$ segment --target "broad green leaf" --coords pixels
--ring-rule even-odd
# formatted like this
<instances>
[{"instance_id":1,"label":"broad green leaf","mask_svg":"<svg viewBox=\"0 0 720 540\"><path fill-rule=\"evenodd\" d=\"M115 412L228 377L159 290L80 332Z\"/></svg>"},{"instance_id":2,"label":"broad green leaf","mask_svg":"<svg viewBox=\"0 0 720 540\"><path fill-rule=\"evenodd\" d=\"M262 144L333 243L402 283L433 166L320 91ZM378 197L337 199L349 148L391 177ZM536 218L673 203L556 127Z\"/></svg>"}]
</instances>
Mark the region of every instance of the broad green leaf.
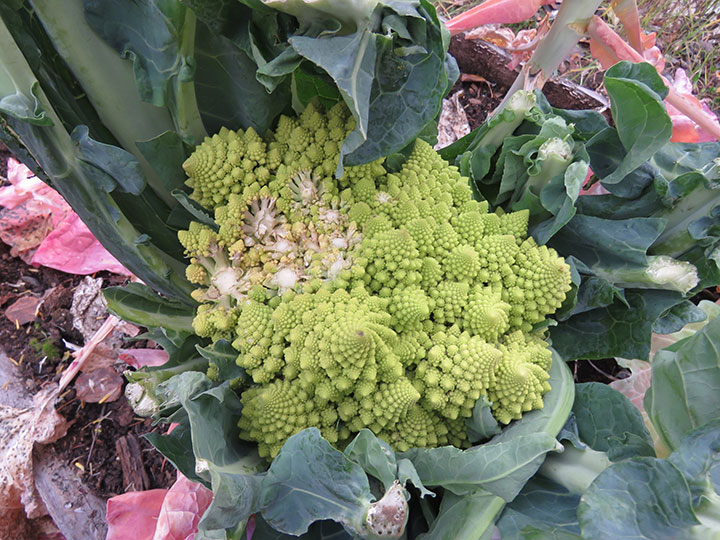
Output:
<instances>
[{"instance_id":1,"label":"broad green leaf","mask_svg":"<svg viewBox=\"0 0 720 540\"><path fill-rule=\"evenodd\" d=\"M578 213L594 217L619 220L630 218L646 217L652 214L662 207L661 198L654 188L646 191L636 199L632 200L617 196L612 194L596 195L582 195L578 198L577 205Z\"/></svg>"},{"instance_id":2,"label":"broad green leaf","mask_svg":"<svg viewBox=\"0 0 720 540\"><path fill-rule=\"evenodd\" d=\"M147 327L161 327L185 332L193 334L192 321L195 315L194 308L162 297L146 286L138 283L131 283L122 287L109 287L102 291L108 303L108 310L122 319Z\"/></svg>"},{"instance_id":3,"label":"broad green leaf","mask_svg":"<svg viewBox=\"0 0 720 540\"><path fill-rule=\"evenodd\" d=\"M207 347L197 347L198 352L209 361L211 365L215 366L218 381L232 381L239 378L243 379L247 378L245 370L236 363L239 353L227 340L221 339Z\"/></svg>"},{"instance_id":4,"label":"broad green leaf","mask_svg":"<svg viewBox=\"0 0 720 540\"><path fill-rule=\"evenodd\" d=\"M190 154L189 149L180 136L172 131L167 131L148 141L138 141L136 145L149 164L161 179L167 192L171 192L176 189L182 189L186 180L186 176L182 168L182 164Z\"/></svg>"},{"instance_id":5,"label":"broad green leaf","mask_svg":"<svg viewBox=\"0 0 720 540\"><path fill-rule=\"evenodd\" d=\"M320 75L309 73L310 70L303 66L293 72L293 89L301 103L305 104L317 98L325 108L329 109L336 103L342 99L337 88Z\"/></svg>"},{"instance_id":6,"label":"broad green leaf","mask_svg":"<svg viewBox=\"0 0 720 540\"><path fill-rule=\"evenodd\" d=\"M117 144L132 153L140 162L149 183L166 203L171 201L162 194L163 178L151 172L135 142L153 138L172 128L172 120L168 111L142 101L137 91L130 63L126 62L84 22L83 0L68 0L61 3L50 0L33 0L32 11L27 11L30 2L25 2L25 8L18 13L22 22L3 15L11 28L19 45L67 131L72 131L77 125L88 125L93 139L110 144Z\"/></svg>"},{"instance_id":7,"label":"broad green leaf","mask_svg":"<svg viewBox=\"0 0 720 540\"><path fill-rule=\"evenodd\" d=\"M501 429L498 423L492 415L491 408L491 404L484 395L476 401L471 418L467 418L467 431L470 442L476 443L487 440L500 433Z\"/></svg>"},{"instance_id":8,"label":"broad green leaf","mask_svg":"<svg viewBox=\"0 0 720 540\"><path fill-rule=\"evenodd\" d=\"M525 483L539 467L547 453L556 449L556 442L554 437L547 433L540 432L517 436L503 442L492 442L463 451L451 446L427 449L416 448L399 455L412 461L423 484L430 487L440 486L458 495L466 495L480 488L509 502L515 497Z\"/></svg>"},{"instance_id":9,"label":"broad green leaf","mask_svg":"<svg viewBox=\"0 0 720 540\"><path fill-rule=\"evenodd\" d=\"M586 177L589 165L584 161L575 161L568 166L563 175L551 180L542 190L540 194L540 201L544 208L551 212L555 216L532 229L531 234L539 244L545 244L572 219L576 212L575 204Z\"/></svg>"},{"instance_id":10,"label":"broad green leaf","mask_svg":"<svg viewBox=\"0 0 720 540\"><path fill-rule=\"evenodd\" d=\"M118 0L83 0L87 24L103 39L124 58L131 61L138 93L143 100L156 106L168 108L181 135L198 143L204 138L206 132L200 119L193 84L194 61L192 57L195 40L196 22L194 13L179 2L172 0L139 0L129 3Z\"/></svg>"},{"instance_id":11,"label":"broad green leaf","mask_svg":"<svg viewBox=\"0 0 720 540\"><path fill-rule=\"evenodd\" d=\"M342 523L356 530L360 530L365 513L372 498L367 477L360 466L352 461L322 438L318 429L308 428L289 438L273 462L262 482L260 503L263 518L276 530L289 534L300 535L306 532L311 523L320 520L331 519Z\"/></svg>"},{"instance_id":12,"label":"broad green leaf","mask_svg":"<svg viewBox=\"0 0 720 540\"><path fill-rule=\"evenodd\" d=\"M690 432L682 441L676 450L667 459L682 472L688 482L696 506L700 501L700 497L707 494L708 488L714 488L716 493L720 493L720 455L718 451L720 447L720 419L716 419Z\"/></svg>"},{"instance_id":13,"label":"broad green leaf","mask_svg":"<svg viewBox=\"0 0 720 540\"><path fill-rule=\"evenodd\" d=\"M660 186L659 191L666 204L672 207L662 208L655 214L667 220L666 227L651 248L652 253L663 254L675 257L679 257L696 245L707 246L718 243L720 224L718 217L720 210L720 187L718 183L709 181L705 176L696 172L688 172Z\"/></svg>"},{"instance_id":14,"label":"broad green leaf","mask_svg":"<svg viewBox=\"0 0 720 540\"><path fill-rule=\"evenodd\" d=\"M595 450L607 453L610 460L617 461L638 455L655 457L652 440L639 411L628 398L613 388L601 383L576 384L575 401L573 411L582 441Z\"/></svg>"},{"instance_id":15,"label":"broad green leaf","mask_svg":"<svg viewBox=\"0 0 720 540\"><path fill-rule=\"evenodd\" d=\"M344 450L345 456L352 461L360 465L366 473L380 480L386 490L390 488L397 477L397 466L395 453L387 443L379 439L368 429L362 429Z\"/></svg>"},{"instance_id":16,"label":"broad green leaf","mask_svg":"<svg viewBox=\"0 0 720 540\"><path fill-rule=\"evenodd\" d=\"M210 483L206 481L195 473L195 467L196 463L194 455L187 449L191 447L192 442L189 425L188 421L182 421L177 423L172 432L162 435L156 432L148 433L142 436L147 440L185 476L189 479L196 482L202 482L206 487L210 488Z\"/></svg>"},{"instance_id":17,"label":"broad green leaf","mask_svg":"<svg viewBox=\"0 0 720 540\"><path fill-rule=\"evenodd\" d=\"M536 475L525 485L520 493L504 510L497 524L502 538L544 538L558 540L580 539L580 529L577 516L577 507L581 496L569 492L561 486L549 480ZM529 532L541 531L545 536L534 536Z\"/></svg>"},{"instance_id":18,"label":"broad green leaf","mask_svg":"<svg viewBox=\"0 0 720 540\"><path fill-rule=\"evenodd\" d=\"M635 218L619 221L582 215L576 215L567 225L552 238L549 244L561 253L571 255L583 262L595 275L603 278L612 283L624 283L628 281L630 272L645 268L647 264L647 250L661 233L665 224L664 220L653 218ZM642 281L638 278L637 287L647 286L649 279Z\"/></svg>"},{"instance_id":19,"label":"broad green leaf","mask_svg":"<svg viewBox=\"0 0 720 540\"><path fill-rule=\"evenodd\" d=\"M678 342L668 348L660 350L655 354L652 365L652 381L644 401L646 409L655 428L662 439L669 448L675 449L690 431L720 417L720 319L716 318L694 335Z\"/></svg>"},{"instance_id":20,"label":"broad green leaf","mask_svg":"<svg viewBox=\"0 0 720 540\"><path fill-rule=\"evenodd\" d=\"M706 313L689 300L687 300L672 307L664 313L655 322L653 326L653 332L657 334L669 334L680 331L687 325L704 321L707 317Z\"/></svg>"},{"instance_id":21,"label":"broad green leaf","mask_svg":"<svg viewBox=\"0 0 720 540\"><path fill-rule=\"evenodd\" d=\"M299 55L325 70L335 83L356 121L356 128L347 138L343 144L343 155L349 154L357 149L368 137L370 95L373 83L373 75L375 68L377 49L376 37L369 29L347 36L336 36L320 39L302 36L290 37L290 44Z\"/></svg>"},{"instance_id":22,"label":"broad green leaf","mask_svg":"<svg viewBox=\"0 0 720 540\"><path fill-rule=\"evenodd\" d=\"M401 484L405 485L408 481L417 489L418 489L422 498L427 496L434 497L435 493L425 488L421 481L415 468L411 461L407 459L399 459L398 464L397 477Z\"/></svg>"},{"instance_id":23,"label":"broad green leaf","mask_svg":"<svg viewBox=\"0 0 720 540\"><path fill-rule=\"evenodd\" d=\"M600 359L618 356L624 358L647 359L650 351L650 342L654 323L665 311L683 300L681 294L673 291L627 289L625 293L626 303L617 301L607 307L595 309L577 315L550 329L553 346L563 358L568 360L577 359Z\"/></svg>"},{"instance_id":24,"label":"broad green leaf","mask_svg":"<svg viewBox=\"0 0 720 540\"><path fill-rule=\"evenodd\" d=\"M541 91L536 90L534 94L537 100L537 106L544 114L553 114L559 116L565 120L567 124L572 124L574 127L574 136L584 141L591 139L594 135L608 127L608 123L602 113L594 110L569 110L556 108L551 106L547 99Z\"/></svg>"},{"instance_id":25,"label":"broad green leaf","mask_svg":"<svg viewBox=\"0 0 720 540\"><path fill-rule=\"evenodd\" d=\"M566 423L558 435L557 440L561 442L565 441L568 442L577 449L582 450L588 447L580 439L579 430L575 416L571 413Z\"/></svg>"},{"instance_id":26,"label":"broad green leaf","mask_svg":"<svg viewBox=\"0 0 720 540\"><path fill-rule=\"evenodd\" d=\"M366 163L400 150L416 137L440 112L442 98L446 95L457 76L457 68L453 59L446 55L448 45L443 24L438 19L433 6L426 0L421 0L418 5L406 2L386 2L390 9L409 19L406 23L412 39L391 39L376 33L376 63L369 103L367 138L362 145L347 156L347 165ZM409 46L403 51L403 45Z\"/></svg>"},{"instance_id":27,"label":"broad green leaf","mask_svg":"<svg viewBox=\"0 0 720 540\"><path fill-rule=\"evenodd\" d=\"M344 529L342 525L332 521L321 521L313 523L309 528L308 532L299 536L286 534L276 531L270 527L260 514L254 515L254 527L252 536L252 540L356 540L353 536Z\"/></svg>"},{"instance_id":28,"label":"broad green leaf","mask_svg":"<svg viewBox=\"0 0 720 540\"><path fill-rule=\"evenodd\" d=\"M689 540L693 537L688 529L699 523L693 512L691 495L682 473L668 461L653 458L641 457L615 464L600 474L584 494L578 508L578 516L583 538L589 540L606 540L610 538L620 540Z\"/></svg>"},{"instance_id":29,"label":"broad green leaf","mask_svg":"<svg viewBox=\"0 0 720 540\"><path fill-rule=\"evenodd\" d=\"M626 62L620 62L605 72L604 83L610 99L612 114L618 129L618 133L627 154L617 169L608 176L603 177L603 183L608 184L617 183L648 160L653 154L669 141L672 133L672 124L662 101L662 95L657 94L664 86L654 67L646 63L633 66Z\"/></svg>"},{"instance_id":30,"label":"broad green leaf","mask_svg":"<svg viewBox=\"0 0 720 540\"><path fill-rule=\"evenodd\" d=\"M194 76L196 96L203 123L209 133L216 133L223 127L234 130L252 128L263 135L272 125L277 116L286 109L289 102L289 84L282 84L271 93L251 75L258 68L252 60L229 39L211 31L203 24L199 24L195 52L196 67Z\"/></svg>"},{"instance_id":31,"label":"broad green leaf","mask_svg":"<svg viewBox=\"0 0 720 540\"><path fill-rule=\"evenodd\" d=\"M502 498L493 495L482 490L478 490L460 497L448 491L443 497L437 517L432 523L428 532L418 536L417 540L491 540L495 522L505 503Z\"/></svg>"},{"instance_id":32,"label":"broad green leaf","mask_svg":"<svg viewBox=\"0 0 720 540\"><path fill-rule=\"evenodd\" d=\"M624 301L624 293L622 288L613 285L604 279L590 275L585 275L577 292L577 301L571 313L573 315L609 306L616 300ZM568 317L564 317L560 320L564 320Z\"/></svg>"},{"instance_id":33,"label":"broad green leaf","mask_svg":"<svg viewBox=\"0 0 720 540\"><path fill-rule=\"evenodd\" d=\"M193 336L184 343L174 354L170 361L162 366L154 368L148 368L125 374L129 381L143 383L147 381L149 390L155 394L161 411L156 414L157 418L164 419L168 418L177 412L178 407L182 406L184 401L195 395L209 389L213 383L205 376L204 371L208 363L201 358L199 362L193 361L193 356L199 357L195 349L197 337Z\"/></svg>"},{"instance_id":34,"label":"broad green leaf","mask_svg":"<svg viewBox=\"0 0 720 540\"><path fill-rule=\"evenodd\" d=\"M696 172L704 175L710 180L718 180L720 173L715 160L720 153L720 142L689 143L681 143L671 142L664 146L662 150L653 155L650 161L667 180L671 179L689 172Z\"/></svg>"},{"instance_id":35,"label":"broad green leaf","mask_svg":"<svg viewBox=\"0 0 720 540\"><path fill-rule=\"evenodd\" d=\"M87 126L78 126L71 135L74 143L78 146L80 159L87 162L107 174L102 178L107 181L103 187L105 191L109 192L117 189L137 196L141 193L145 185L145 181L137 161L133 155L118 147L97 142L90 138Z\"/></svg>"},{"instance_id":36,"label":"broad green leaf","mask_svg":"<svg viewBox=\"0 0 720 540\"><path fill-rule=\"evenodd\" d=\"M209 380L202 374L196 372L182 374L175 378L175 396L180 402L188 417L192 438L192 449L196 462L196 472L210 482L214 494L213 501L199 523L199 530L206 531L235 527L260 509L261 477L258 473L264 469L264 464L258 455L254 444L240 440L237 422L243 408L240 400L227 384L205 390L198 393L190 382L210 384Z\"/></svg>"},{"instance_id":37,"label":"broad green leaf","mask_svg":"<svg viewBox=\"0 0 720 540\"><path fill-rule=\"evenodd\" d=\"M194 220L210 227L216 231L220 228L219 227L207 210L196 201L190 198L188 194L183 191L177 190L172 191L172 196L176 198L180 204Z\"/></svg>"},{"instance_id":38,"label":"broad green leaf","mask_svg":"<svg viewBox=\"0 0 720 540\"><path fill-rule=\"evenodd\" d=\"M652 184L656 173L654 168L647 162L641 163L633 170L628 172L617 183L605 183L604 178L612 175L613 171L617 170L627 157L627 153L616 130L612 128L607 128L594 136L587 144L587 150L590 157L591 165L594 174L599 177L604 188L612 194L627 200L632 200L640 196L646 188Z\"/></svg>"}]
</instances>

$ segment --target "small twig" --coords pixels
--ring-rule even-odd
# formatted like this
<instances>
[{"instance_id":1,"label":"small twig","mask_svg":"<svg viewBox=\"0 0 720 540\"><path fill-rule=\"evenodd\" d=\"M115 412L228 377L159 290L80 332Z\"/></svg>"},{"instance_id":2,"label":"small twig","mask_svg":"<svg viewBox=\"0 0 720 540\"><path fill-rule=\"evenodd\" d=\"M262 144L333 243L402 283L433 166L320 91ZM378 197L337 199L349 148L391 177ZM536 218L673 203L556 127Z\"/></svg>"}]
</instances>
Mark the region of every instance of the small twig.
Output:
<instances>
[{"instance_id":1,"label":"small twig","mask_svg":"<svg viewBox=\"0 0 720 540\"><path fill-rule=\"evenodd\" d=\"M89 467L91 458L94 448L98 433L101 426L97 426L97 427L93 429L92 438L91 444L89 449L86 461L86 467ZM106 407L106 404L103 404L103 407L101 411L101 417L99 420L102 422Z\"/></svg>"},{"instance_id":2,"label":"small twig","mask_svg":"<svg viewBox=\"0 0 720 540\"><path fill-rule=\"evenodd\" d=\"M596 366L595 365L591 360L587 360L590 366L598 372L606 377L611 380L614 381L618 380L618 378L611 375L602 370Z\"/></svg>"}]
</instances>

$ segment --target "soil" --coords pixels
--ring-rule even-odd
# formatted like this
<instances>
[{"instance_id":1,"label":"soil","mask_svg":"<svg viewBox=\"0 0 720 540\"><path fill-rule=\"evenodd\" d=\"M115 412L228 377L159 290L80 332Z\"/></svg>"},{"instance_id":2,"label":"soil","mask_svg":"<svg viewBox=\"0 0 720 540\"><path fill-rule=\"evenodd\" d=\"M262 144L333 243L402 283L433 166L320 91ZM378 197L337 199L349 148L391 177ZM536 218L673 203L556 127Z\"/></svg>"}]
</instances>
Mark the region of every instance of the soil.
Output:
<instances>
[{"instance_id":1,"label":"soil","mask_svg":"<svg viewBox=\"0 0 720 540\"><path fill-rule=\"evenodd\" d=\"M83 336L73 327L70 309L74 289L82 280L84 276L69 275L46 267L34 268L10 255L8 247L0 241L0 346L20 369L29 393L34 394L45 384L58 381L62 370L71 362L69 346L83 344ZM173 467L141 435L165 428L153 427L151 420L136 417L123 395L115 401L102 404L84 402L76 398L72 384L56 404L57 409L71 424L67 435L51 446L64 462L71 465L89 489L104 499L128 491L123 475L122 465L115 442L124 438L134 447L136 440L142 462L134 465L138 470L145 470L147 482L142 489L167 488L174 482L176 474ZM41 306L34 322L17 326L4 315L6 309L19 298L28 295L42 296L47 291L51 291ZM106 285L121 284L125 279L108 273L99 273L96 277L103 277ZM0 163L5 164L5 159L0 154ZM117 370L122 372L123 366L118 365Z\"/></svg>"}]
</instances>

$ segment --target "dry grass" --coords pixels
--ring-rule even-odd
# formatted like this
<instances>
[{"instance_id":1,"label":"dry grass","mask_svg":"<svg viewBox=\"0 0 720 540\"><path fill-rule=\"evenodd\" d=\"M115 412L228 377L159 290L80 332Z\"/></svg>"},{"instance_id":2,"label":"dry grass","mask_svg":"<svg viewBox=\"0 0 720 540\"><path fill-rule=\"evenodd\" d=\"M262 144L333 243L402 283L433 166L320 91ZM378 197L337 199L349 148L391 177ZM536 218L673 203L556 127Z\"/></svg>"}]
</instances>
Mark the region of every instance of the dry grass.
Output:
<instances>
[{"instance_id":1,"label":"dry grass","mask_svg":"<svg viewBox=\"0 0 720 540\"><path fill-rule=\"evenodd\" d=\"M673 68L683 68L692 82L697 96L708 101L711 109L720 112L720 0L697 0L681 2L677 0L661 2L654 0L638 0L642 25L648 31L657 31L658 44L663 52L668 66L667 71L675 72Z\"/></svg>"}]
</instances>

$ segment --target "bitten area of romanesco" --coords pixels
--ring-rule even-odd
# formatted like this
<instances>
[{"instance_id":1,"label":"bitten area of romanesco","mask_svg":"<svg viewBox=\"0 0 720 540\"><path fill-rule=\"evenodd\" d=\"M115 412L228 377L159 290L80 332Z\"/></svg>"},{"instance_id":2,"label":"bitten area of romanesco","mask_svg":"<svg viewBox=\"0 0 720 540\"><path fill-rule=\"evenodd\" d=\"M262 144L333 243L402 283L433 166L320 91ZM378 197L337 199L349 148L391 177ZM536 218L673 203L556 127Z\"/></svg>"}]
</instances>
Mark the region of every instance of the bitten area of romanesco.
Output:
<instances>
[{"instance_id":1,"label":"bitten area of romanesco","mask_svg":"<svg viewBox=\"0 0 720 540\"><path fill-rule=\"evenodd\" d=\"M360 429L367 427L397 450L447 445L467 448L466 422L477 400L485 395L497 420L506 424L530 410L541 408L548 384L551 355L542 331L532 331L559 308L571 284L570 268L554 251L527 238L528 212L489 213L487 203L473 200L469 181L420 139L399 171L390 174L382 161L346 168L341 178L335 178L341 144L354 122L340 104L326 112L310 104L298 118L281 117L276 130L261 137L252 130L236 132L225 130L201 143L184 165L195 200L214 211L217 228L196 223L178 235L191 261L186 276L199 286L193 297L201 303L193 325L199 336L229 340L238 353L237 362L254 381L242 394L241 437L258 442L260 454L270 460L292 434L314 425L327 440L342 448Z\"/></svg>"}]
</instances>

